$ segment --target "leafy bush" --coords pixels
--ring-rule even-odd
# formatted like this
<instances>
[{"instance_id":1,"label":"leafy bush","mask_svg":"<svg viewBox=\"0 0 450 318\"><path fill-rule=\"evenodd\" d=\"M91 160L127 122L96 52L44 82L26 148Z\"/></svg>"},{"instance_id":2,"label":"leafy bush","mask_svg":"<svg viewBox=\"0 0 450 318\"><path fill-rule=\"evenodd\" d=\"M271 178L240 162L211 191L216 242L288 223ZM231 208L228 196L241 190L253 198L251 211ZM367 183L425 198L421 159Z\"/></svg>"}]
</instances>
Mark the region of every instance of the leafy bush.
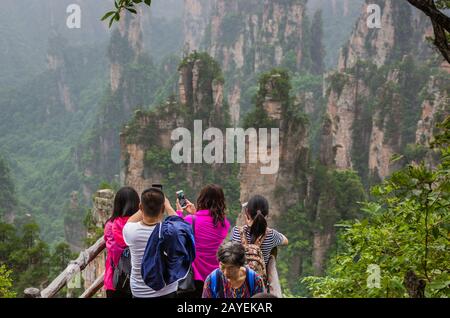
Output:
<instances>
[{"instance_id":1,"label":"leafy bush","mask_svg":"<svg viewBox=\"0 0 450 318\"><path fill-rule=\"evenodd\" d=\"M442 126L444 132L436 138L435 146L440 150L442 155L439 166L431 168L423 163L410 165L395 173L381 185L374 187L372 191L378 200L363 204L362 208L368 215L368 219L346 223L347 229L341 236L343 251L331 259L329 269L326 277L308 277L301 281L307 284L315 297L406 297L410 296L443 297L450 297L450 261L448 257L450 246L448 239L450 231L450 223L448 210L450 206L450 117ZM367 284L368 277L367 270L373 263L381 269L380 286L374 288ZM419 287L412 288L408 281L411 276L417 277Z\"/></svg>"},{"instance_id":2,"label":"leafy bush","mask_svg":"<svg viewBox=\"0 0 450 318\"><path fill-rule=\"evenodd\" d=\"M7 269L4 265L0 265L0 298L13 298L17 295L16 294L12 289L12 281L10 277L11 275L11 271Z\"/></svg>"}]
</instances>

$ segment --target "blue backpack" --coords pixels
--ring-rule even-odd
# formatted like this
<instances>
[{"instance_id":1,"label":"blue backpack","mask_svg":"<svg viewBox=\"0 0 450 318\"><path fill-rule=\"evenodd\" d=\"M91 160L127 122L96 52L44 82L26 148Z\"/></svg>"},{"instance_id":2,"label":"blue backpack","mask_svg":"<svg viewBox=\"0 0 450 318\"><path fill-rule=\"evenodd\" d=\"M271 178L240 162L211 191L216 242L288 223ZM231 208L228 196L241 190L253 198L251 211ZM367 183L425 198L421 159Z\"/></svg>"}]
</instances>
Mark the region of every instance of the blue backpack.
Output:
<instances>
[{"instance_id":1,"label":"blue backpack","mask_svg":"<svg viewBox=\"0 0 450 318\"><path fill-rule=\"evenodd\" d=\"M211 274L210 289L211 287L212 298L224 298L224 294L223 275L218 268ZM246 270L246 280L248 284L251 297L254 293L256 272L251 269L247 267Z\"/></svg>"}]
</instances>

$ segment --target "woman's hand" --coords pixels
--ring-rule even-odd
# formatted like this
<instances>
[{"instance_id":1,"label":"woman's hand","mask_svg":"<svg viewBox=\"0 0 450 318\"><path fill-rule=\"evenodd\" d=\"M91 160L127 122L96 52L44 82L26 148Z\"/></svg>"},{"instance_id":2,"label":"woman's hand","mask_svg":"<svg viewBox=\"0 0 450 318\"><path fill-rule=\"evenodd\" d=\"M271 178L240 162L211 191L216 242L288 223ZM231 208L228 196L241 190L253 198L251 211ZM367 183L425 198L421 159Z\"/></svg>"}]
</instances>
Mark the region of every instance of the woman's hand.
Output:
<instances>
[{"instance_id":1,"label":"woman's hand","mask_svg":"<svg viewBox=\"0 0 450 318\"><path fill-rule=\"evenodd\" d=\"M179 201L179 199L176 199L176 207L177 211L183 211L183 209L180 204Z\"/></svg>"},{"instance_id":2,"label":"woman's hand","mask_svg":"<svg viewBox=\"0 0 450 318\"><path fill-rule=\"evenodd\" d=\"M188 200L186 198L187 204L186 208L185 208L188 213L194 215L196 212L197 211L195 205Z\"/></svg>"}]
</instances>

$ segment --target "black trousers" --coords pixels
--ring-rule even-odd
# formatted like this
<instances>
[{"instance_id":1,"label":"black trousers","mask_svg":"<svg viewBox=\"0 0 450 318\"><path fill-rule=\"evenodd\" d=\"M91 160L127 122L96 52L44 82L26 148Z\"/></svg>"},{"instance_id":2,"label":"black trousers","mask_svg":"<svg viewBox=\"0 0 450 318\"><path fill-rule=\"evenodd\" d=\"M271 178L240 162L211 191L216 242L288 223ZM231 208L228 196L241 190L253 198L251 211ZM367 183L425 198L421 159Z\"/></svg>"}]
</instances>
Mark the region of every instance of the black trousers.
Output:
<instances>
[{"instance_id":1,"label":"black trousers","mask_svg":"<svg viewBox=\"0 0 450 318\"><path fill-rule=\"evenodd\" d=\"M122 291L118 290L112 291L114 290L106 290L106 298L132 298L132 295L129 293Z\"/></svg>"},{"instance_id":2,"label":"black trousers","mask_svg":"<svg viewBox=\"0 0 450 318\"><path fill-rule=\"evenodd\" d=\"M138 297L133 296L133 298L138 299L156 299L173 298L177 298L177 294L178 293L174 292L163 296L155 297L148 298Z\"/></svg>"},{"instance_id":3,"label":"black trousers","mask_svg":"<svg viewBox=\"0 0 450 318\"><path fill-rule=\"evenodd\" d=\"M195 291L187 293L178 294L177 298L184 299L195 299L202 298L203 289L204 285L204 282L202 281L195 280Z\"/></svg>"}]
</instances>

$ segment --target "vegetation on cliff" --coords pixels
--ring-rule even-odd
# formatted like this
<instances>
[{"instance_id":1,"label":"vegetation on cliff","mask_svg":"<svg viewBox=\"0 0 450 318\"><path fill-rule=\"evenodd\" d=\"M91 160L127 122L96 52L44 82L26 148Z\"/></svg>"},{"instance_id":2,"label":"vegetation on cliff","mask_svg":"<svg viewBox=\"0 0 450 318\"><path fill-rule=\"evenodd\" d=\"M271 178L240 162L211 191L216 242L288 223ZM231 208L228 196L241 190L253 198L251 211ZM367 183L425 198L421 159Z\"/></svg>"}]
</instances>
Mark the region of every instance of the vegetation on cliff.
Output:
<instances>
[{"instance_id":1,"label":"vegetation on cliff","mask_svg":"<svg viewBox=\"0 0 450 318\"><path fill-rule=\"evenodd\" d=\"M361 208L366 214L366 218L342 223L342 231L339 238L340 249L332 258L325 277L310 277L303 279L315 297L448 297L450 293L450 263L448 258L449 248L448 236L450 231L449 214L450 190L449 186L450 150L450 117L442 125L443 133L437 136L434 146L441 154L439 165L431 168L424 162L409 165L394 174L379 186L373 187L372 192L376 199L362 204ZM370 284L371 278L368 271L370 265L379 266L379 285Z\"/></svg>"}]
</instances>

